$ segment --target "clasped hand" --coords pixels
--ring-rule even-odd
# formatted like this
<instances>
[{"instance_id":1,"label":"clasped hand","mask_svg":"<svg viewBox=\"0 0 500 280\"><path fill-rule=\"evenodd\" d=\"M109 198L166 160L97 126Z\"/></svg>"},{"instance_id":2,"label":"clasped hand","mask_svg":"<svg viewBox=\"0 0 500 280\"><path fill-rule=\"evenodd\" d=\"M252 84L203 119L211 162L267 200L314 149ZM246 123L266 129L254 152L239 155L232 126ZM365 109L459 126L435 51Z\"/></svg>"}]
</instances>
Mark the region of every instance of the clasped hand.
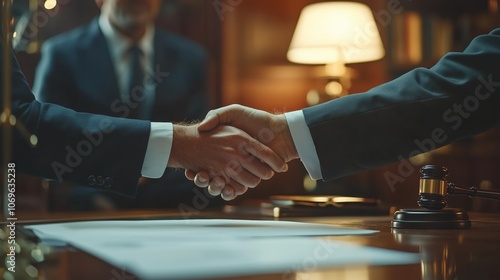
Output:
<instances>
[{"instance_id":1,"label":"clasped hand","mask_svg":"<svg viewBox=\"0 0 500 280\"><path fill-rule=\"evenodd\" d=\"M238 105L230 105L209 112L204 121L197 126L190 127L190 131L186 133L191 134L191 138L199 137L198 145L190 148L191 154L196 154L194 158L187 156L178 157L190 162L182 162L179 166L186 168L186 177L194 182L198 187L208 187L209 193L215 196L220 194L224 200L231 200L246 192L248 188L252 188L258 185L260 181L270 179L277 172L285 172L288 168L286 163L298 157L298 155L289 131L285 115L274 115L267 112ZM172 153L182 152L175 147L176 143L174 139ZM176 131L174 126L174 133L184 133L180 131Z\"/></svg>"}]
</instances>

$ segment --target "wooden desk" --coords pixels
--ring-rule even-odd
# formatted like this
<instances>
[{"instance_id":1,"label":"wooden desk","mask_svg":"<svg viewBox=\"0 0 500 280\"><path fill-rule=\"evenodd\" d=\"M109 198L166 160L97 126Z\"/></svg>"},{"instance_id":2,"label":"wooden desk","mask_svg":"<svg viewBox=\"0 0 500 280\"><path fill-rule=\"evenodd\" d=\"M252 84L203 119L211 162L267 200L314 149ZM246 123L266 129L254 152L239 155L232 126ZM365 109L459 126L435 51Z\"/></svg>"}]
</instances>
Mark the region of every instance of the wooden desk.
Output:
<instances>
[{"instance_id":1,"label":"wooden desk","mask_svg":"<svg viewBox=\"0 0 500 280\"><path fill-rule=\"evenodd\" d=\"M292 275L276 274L244 276L230 279L313 279L402 279L406 280L417 279L499 279L500 271L500 214L489 214L469 213L472 223L472 228L465 230L395 230L390 228L391 217L328 217L285 219L296 221L331 224L348 227L380 230L377 234L365 236L346 236L324 237L331 240L345 241L357 244L403 251L420 253L421 263L411 265L338 267L329 269L318 269L308 266ZM40 279L103 279L132 280L137 278L90 255L72 248L66 248L57 252L57 261L40 267ZM182 218L177 214L142 212L101 216L102 219L125 218L153 219L164 218ZM193 218L239 218L233 215L229 216L218 213L203 213ZM239 216L241 218L262 219L262 217ZM78 216L78 219L85 220L90 217L86 215ZM56 218L63 219L64 215Z\"/></svg>"}]
</instances>

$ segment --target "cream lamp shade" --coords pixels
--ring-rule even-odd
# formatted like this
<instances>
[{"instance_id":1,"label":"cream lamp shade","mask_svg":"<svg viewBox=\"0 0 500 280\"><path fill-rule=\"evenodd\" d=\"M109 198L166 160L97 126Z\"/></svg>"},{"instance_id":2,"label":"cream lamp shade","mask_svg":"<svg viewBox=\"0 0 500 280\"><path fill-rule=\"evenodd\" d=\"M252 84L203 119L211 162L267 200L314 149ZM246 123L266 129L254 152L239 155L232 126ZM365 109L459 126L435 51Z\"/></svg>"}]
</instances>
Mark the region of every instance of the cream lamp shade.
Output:
<instances>
[{"instance_id":1,"label":"cream lamp shade","mask_svg":"<svg viewBox=\"0 0 500 280\"><path fill-rule=\"evenodd\" d=\"M295 63L310 64L354 63L372 61L380 59L384 56L384 50L379 32L372 13L368 6L360 3L352 2L323 2L306 6L302 11L293 36L287 55L288 60Z\"/></svg>"}]
</instances>

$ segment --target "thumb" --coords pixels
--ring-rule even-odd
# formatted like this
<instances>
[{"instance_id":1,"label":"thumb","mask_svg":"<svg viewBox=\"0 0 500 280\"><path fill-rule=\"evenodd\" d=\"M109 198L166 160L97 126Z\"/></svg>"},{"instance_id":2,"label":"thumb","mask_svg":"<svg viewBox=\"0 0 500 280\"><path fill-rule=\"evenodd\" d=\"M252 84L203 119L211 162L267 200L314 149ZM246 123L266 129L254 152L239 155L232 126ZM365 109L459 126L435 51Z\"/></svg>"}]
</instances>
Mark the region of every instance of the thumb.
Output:
<instances>
[{"instance_id":1,"label":"thumb","mask_svg":"<svg viewBox=\"0 0 500 280\"><path fill-rule=\"evenodd\" d=\"M219 117L217 113L213 110L212 110L208 112L205 118L198 126L198 131L203 132L209 131L215 128L216 128L219 123Z\"/></svg>"}]
</instances>

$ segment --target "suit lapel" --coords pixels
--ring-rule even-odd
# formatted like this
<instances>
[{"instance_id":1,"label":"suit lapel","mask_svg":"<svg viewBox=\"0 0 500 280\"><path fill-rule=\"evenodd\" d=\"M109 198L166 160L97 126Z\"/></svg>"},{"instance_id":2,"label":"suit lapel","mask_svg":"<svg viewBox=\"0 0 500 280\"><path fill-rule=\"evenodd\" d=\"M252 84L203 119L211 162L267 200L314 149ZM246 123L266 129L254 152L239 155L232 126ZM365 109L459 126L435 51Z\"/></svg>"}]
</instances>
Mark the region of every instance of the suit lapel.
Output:
<instances>
[{"instance_id":1,"label":"suit lapel","mask_svg":"<svg viewBox=\"0 0 500 280\"><path fill-rule=\"evenodd\" d=\"M156 83L155 94L155 99L159 98L160 95L164 94L168 94L167 86L167 82L164 77L162 80L155 80L159 77L155 77L158 71L163 72L171 73L173 65L171 60L175 57L169 45L164 41L161 35L161 31L155 29L154 40L154 59L152 63L153 79ZM154 108L152 113L152 117L154 120L157 116L158 112L162 110L161 108L157 108L159 102L154 102Z\"/></svg>"},{"instance_id":2,"label":"suit lapel","mask_svg":"<svg viewBox=\"0 0 500 280\"><path fill-rule=\"evenodd\" d=\"M91 23L89 27L88 40L82 44L83 51L81 52L82 56L80 69L83 70L79 73L83 76L90 77L84 80L88 81L87 85L89 86L87 94L93 95L93 97L105 102L101 104L107 104L120 97L119 89L115 70L106 40L98 24L98 19L96 18Z\"/></svg>"}]
</instances>

